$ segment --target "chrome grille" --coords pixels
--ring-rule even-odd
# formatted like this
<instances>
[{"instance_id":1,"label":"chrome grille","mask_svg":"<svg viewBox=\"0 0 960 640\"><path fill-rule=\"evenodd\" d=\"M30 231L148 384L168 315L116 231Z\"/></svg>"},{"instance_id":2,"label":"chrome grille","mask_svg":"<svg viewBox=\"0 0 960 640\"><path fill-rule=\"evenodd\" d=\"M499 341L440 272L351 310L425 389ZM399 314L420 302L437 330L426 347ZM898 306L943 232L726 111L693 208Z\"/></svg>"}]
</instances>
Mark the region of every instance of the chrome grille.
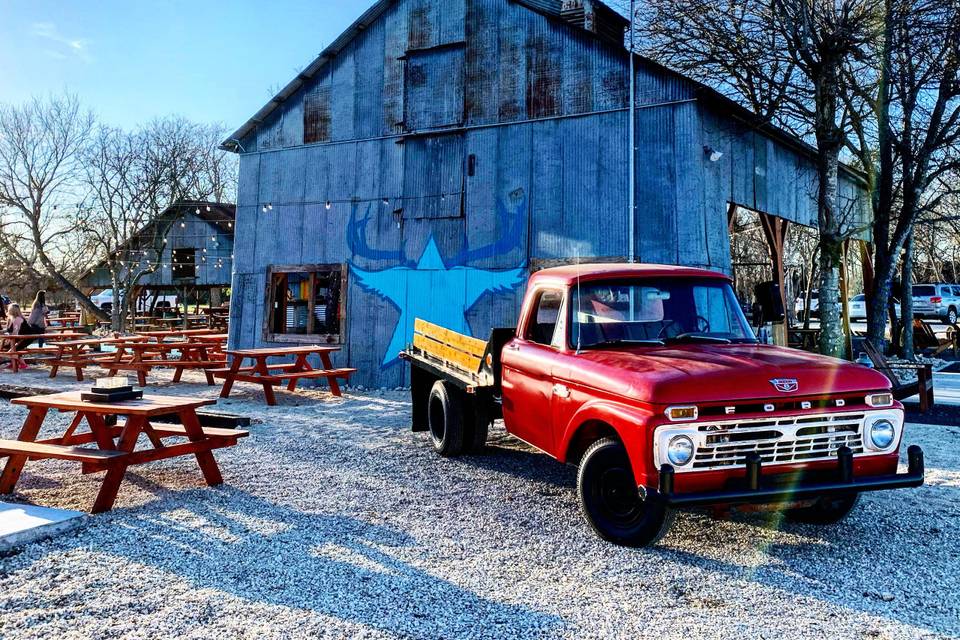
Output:
<instances>
[{"instance_id":1,"label":"chrome grille","mask_svg":"<svg viewBox=\"0 0 960 640\"><path fill-rule=\"evenodd\" d=\"M858 413L826 414L814 416L797 416L734 422L709 423L697 425L696 448L692 468L697 470L718 469L743 464L746 455L756 451L764 464L785 464L797 462L833 459L838 448L848 446L854 454L863 453L862 428L866 413Z\"/></svg>"}]
</instances>

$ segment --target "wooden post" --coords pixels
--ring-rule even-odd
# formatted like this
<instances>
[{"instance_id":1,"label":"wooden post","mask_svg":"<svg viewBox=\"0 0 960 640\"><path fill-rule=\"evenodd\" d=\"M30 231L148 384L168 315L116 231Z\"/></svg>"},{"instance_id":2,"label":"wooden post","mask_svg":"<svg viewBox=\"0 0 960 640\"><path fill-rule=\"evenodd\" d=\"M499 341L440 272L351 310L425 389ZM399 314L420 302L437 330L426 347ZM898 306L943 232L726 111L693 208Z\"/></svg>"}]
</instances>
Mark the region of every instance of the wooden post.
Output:
<instances>
[{"instance_id":1,"label":"wooden post","mask_svg":"<svg viewBox=\"0 0 960 640\"><path fill-rule=\"evenodd\" d=\"M871 297L873 293L874 283L873 254L871 246L866 240L858 240L863 277L864 293Z\"/></svg>"},{"instance_id":2,"label":"wooden post","mask_svg":"<svg viewBox=\"0 0 960 640\"><path fill-rule=\"evenodd\" d=\"M848 284L847 261L847 255L849 248L849 240L845 240L842 244L841 262L840 271L840 287L841 303L842 327L844 334L846 355L848 359L854 359L852 345L852 336L850 325L848 302Z\"/></svg>"},{"instance_id":3,"label":"wooden post","mask_svg":"<svg viewBox=\"0 0 960 640\"><path fill-rule=\"evenodd\" d=\"M785 219L761 212L757 212L768 247L774 279L777 283L783 311L785 328L788 324L788 312L783 261L784 247L789 227ZM786 343L785 336L787 330L783 330L784 346Z\"/></svg>"}]
</instances>

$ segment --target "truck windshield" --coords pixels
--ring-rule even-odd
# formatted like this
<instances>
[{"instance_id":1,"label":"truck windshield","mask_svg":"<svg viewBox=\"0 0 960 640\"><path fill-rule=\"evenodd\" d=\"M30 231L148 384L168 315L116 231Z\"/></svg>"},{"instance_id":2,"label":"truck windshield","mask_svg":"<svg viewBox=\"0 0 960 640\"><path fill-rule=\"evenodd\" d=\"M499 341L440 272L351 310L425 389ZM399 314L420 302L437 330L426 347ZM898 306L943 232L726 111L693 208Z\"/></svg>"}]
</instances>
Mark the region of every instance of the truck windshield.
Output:
<instances>
[{"instance_id":1,"label":"truck windshield","mask_svg":"<svg viewBox=\"0 0 960 640\"><path fill-rule=\"evenodd\" d=\"M666 344L672 342L755 342L755 338L746 320L730 285L726 281L675 278L606 282L591 281L572 288L570 348L589 348L629 344Z\"/></svg>"}]
</instances>

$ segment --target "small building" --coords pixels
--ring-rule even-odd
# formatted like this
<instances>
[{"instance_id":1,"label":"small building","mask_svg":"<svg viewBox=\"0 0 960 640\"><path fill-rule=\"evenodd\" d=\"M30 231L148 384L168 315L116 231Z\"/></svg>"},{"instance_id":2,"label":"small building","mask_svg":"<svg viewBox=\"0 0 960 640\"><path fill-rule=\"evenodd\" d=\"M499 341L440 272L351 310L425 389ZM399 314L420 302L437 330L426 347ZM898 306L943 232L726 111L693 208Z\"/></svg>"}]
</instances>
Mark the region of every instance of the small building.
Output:
<instances>
[{"instance_id":1,"label":"small building","mask_svg":"<svg viewBox=\"0 0 960 640\"><path fill-rule=\"evenodd\" d=\"M411 338L416 317L484 338L492 327L514 324L527 276L535 269L573 261L643 261L698 266L732 272L729 226L735 212L746 208L761 215L777 241L786 223L817 226L814 149L710 89L642 57L635 57L635 209L630 209L630 55L622 43L627 20L597 0L379 0L222 145L240 156L236 253L229 343L236 348L317 341L340 346L339 364L359 368L354 383L389 387L407 382L398 353ZM841 169L840 203L855 221L869 215L863 181L852 169Z\"/></svg>"},{"instance_id":2,"label":"small building","mask_svg":"<svg viewBox=\"0 0 960 640\"><path fill-rule=\"evenodd\" d=\"M140 301L136 308L151 309L156 299L177 296L178 301L211 303L215 306L223 302L231 284L231 276L233 269L235 205L215 202L198 202L190 201L173 204L129 239L123 249L124 258L136 269L153 268L152 272L145 273L139 280L135 289L135 298ZM80 287L90 293L111 288L111 276L108 265L102 262L91 270L79 283Z\"/></svg>"}]
</instances>

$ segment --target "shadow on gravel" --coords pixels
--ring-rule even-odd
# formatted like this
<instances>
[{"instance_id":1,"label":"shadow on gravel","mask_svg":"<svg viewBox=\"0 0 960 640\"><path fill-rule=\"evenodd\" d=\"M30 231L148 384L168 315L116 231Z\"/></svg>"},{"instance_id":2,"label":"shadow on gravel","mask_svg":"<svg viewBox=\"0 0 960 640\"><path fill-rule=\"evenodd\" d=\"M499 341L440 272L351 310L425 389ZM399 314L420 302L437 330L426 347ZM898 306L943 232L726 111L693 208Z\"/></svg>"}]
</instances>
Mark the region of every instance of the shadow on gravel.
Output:
<instances>
[{"instance_id":1,"label":"shadow on gravel","mask_svg":"<svg viewBox=\"0 0 960 640\"><path fill-rule=\"evenodd\" d=\"M456 460L461 463L489 471L508 474L517 478L573 489L576 482L576 467L559 463L554 459L540 452L488 445L483 453L460 456Z\"/></svg>"},{"instance_id":2,"label":"shadow on gravel","mask_svg":"<svg viewBox=\"0 0 960 640\"><path fill-rule=\"evenodd\" d=\"M907 625L920 625L928 631L939 634L956 634L958 627L953 603L960 597L960 589L955 580L957 551L955 527L945 522L915 521L904 527L904 514L894 510L905 501L892 495L876 496L874 503L862 501L848 519L832 525L812 525L793 522L772 513L733 513L727 518L738 527L755 527L754 545L767 559L753 567L724 561L741 555L745 537L710 536L711 548L699 553L662 546L652 550L666 560L685 564L696 570L705 570L791 592L800 597L822 600L841 607L852 608ZM938 499L958 505L956 488L924 487ZM696 511L702 520L691 524L706 529L717 523L708 512ZM787 533L787 540L770 541L772 530ZM924 606L917 607L917 594L938 593L931 599L923 598ZM960 516L960 505L952 513L944 513L948 517ZM885 545L881 553L877 544Z\"/></svg>"},{"instance_id":3,"label":"shadow on gravel","mask_svg":"<svg viewBox=\"0 0 960 640\"><path fill-rule=\"evenodd\" d=\"M562 624L561 618L526 608L486 599L397 558L424 544L399 530L350 517L318 513L308 513L282 506L230 487L186 491L151 504L148 508L117 509L100 517L97 535L104 541L99 550L179 576L201 589L210 589L250 601L301 609L404 637L449 637L522 635L549 632ZM158 495L170 493L142 477L129 479Z\"/></svg>"}]
</instances>

